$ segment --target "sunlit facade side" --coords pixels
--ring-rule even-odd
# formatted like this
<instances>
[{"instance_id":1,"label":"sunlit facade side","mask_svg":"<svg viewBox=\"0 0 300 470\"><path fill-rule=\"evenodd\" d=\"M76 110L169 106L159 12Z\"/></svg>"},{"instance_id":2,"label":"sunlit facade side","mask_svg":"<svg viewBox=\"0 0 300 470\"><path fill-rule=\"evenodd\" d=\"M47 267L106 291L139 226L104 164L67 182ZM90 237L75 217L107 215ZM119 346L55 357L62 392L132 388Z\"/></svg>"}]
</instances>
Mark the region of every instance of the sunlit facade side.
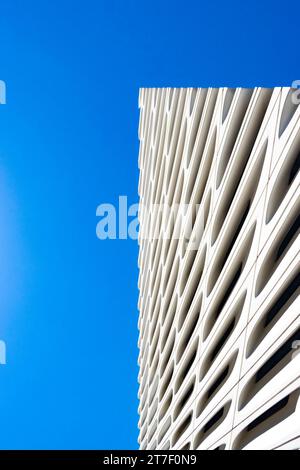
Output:
<instances>
[{"instance_id":1,"label":"sunlit facade side","mask_svg":"<svg viewBox=\"0 0 300 470\"><path fill-rule=\"evenodd\" d=\"M300 108L295 90L289 88L249 89L154 88L140 90L139 157L140 232L139 245L139 368L139 444L141 449L295 449L300 447L300 309L299 299L300 269L299 264L300 190ZM182 219L164 218L156 206L186 205L191 213L191 232L187 234ZM196 250L192 244L195 236L200 239Z\"/></svg>"}]
</instances>

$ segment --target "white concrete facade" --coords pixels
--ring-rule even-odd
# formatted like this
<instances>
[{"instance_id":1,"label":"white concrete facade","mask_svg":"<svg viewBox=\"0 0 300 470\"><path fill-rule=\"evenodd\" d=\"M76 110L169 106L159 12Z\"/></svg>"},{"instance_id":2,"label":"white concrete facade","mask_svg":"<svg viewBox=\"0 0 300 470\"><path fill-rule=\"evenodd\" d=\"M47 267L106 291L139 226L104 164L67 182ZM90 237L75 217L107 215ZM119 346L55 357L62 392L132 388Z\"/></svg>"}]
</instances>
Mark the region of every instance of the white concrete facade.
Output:
<instances>
[{"instance_id":1,"label":"white concrete facade","mask_svg":"<svg viewBox=\"0 0 300 470\"><path fill-rule=\"evenodd\" d=\"M140 430L139 441L140 449L300 449L300 316L299 293L300 265L299 261L300 155L300 107L295 99L295 90L287 88L221 89L140 89L139 162L140 173L139 190L140 197L139 310L139 367ZM178 238L172 225L169 238L163 236L166 222L163 217L154 216L153 204L183 203L198 209L192 220L193 234L202 233L198 250L192 249L182 227ZM158 236L153 238L147 236L150 212L150 228L156 227Z\"/></svg>"}]
</instances>

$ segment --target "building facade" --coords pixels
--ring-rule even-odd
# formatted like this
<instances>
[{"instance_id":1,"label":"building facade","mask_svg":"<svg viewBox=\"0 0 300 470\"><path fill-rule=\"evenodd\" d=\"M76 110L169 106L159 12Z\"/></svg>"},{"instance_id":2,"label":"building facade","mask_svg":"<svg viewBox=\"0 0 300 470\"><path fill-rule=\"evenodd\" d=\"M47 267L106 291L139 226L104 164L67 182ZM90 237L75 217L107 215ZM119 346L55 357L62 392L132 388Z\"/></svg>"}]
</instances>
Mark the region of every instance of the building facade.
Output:
<instances>
[{"instance_id":1,"label":"building facade","mask_svg":"<svg viewBox=\"0 0 300 470\"><path fill-rule=\"evenodd\" d=\"M139 261L139 399L139 449L300 449L300 309L299 301L300 269L299 259L300 193L300 120L299 91L290 88L250 89L153 88L140 90L139 158L140 178L139 184L140 206Z\"/></svg>"}]
</instances>

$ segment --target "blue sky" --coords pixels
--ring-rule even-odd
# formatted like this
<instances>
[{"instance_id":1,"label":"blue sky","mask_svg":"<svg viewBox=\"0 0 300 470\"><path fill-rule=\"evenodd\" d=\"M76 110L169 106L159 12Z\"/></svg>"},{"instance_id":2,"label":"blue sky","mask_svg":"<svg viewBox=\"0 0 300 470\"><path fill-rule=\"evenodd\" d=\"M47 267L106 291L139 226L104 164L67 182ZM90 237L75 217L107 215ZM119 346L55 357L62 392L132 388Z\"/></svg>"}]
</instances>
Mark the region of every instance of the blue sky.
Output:
<instances>
[{"instance_id":1,"label":"blue sky","mask_svg":"<svg viewBox=\"0 0 300 470\"><path fill-rule=\"evenodd\" d=\"M7 365L0 368L0 447L4 449L61 449L133 449L137 447L137 297L137 245L133 240L101 241L96 238L96 207L103 202L117 203L119 195L127 195L129 204L137 202L138 170L137 166L138 88L144 86L260 86L289 85L299 77L299 27L296 6L282 1L222 2L180 1L26 0L2 0L0 4L0 78L7 84L7 104L0 109L0 337L7 345Z\"/></svg>"}]
</instances>

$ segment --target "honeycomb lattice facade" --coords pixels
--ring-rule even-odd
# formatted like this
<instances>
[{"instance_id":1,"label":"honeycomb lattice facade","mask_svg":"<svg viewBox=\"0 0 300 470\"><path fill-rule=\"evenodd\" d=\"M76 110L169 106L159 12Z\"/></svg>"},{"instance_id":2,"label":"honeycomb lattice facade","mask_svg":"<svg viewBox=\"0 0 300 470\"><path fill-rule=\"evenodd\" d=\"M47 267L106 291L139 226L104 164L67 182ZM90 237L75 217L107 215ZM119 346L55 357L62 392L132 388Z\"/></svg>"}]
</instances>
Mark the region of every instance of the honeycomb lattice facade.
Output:
<instances>
[{"instance_id":1,"label":"honeycomb lattice facade","mask_svg":"<svg viewBox=\"0 0 300 470\"><path fill-rule=\"evenodd\" d=\"M139 165L140 170L139 299L139 367L140 430L139 441L140 449L294 449L300 447L300 315L299 295L300 113L295 90L287 88L261 89L174 89L141 89L139 99L140 115L139 136L140 142ZM188 204L193 212L191 238L186 238L182 222L175 231L178 220L165 219L155 211L155 204ZM193 236L201 234L198 249L191 249ZM149 227L155 230L156 237L148 236ZM162 236L169 223L170 237Z\"/></svg>"}]
</instances>

